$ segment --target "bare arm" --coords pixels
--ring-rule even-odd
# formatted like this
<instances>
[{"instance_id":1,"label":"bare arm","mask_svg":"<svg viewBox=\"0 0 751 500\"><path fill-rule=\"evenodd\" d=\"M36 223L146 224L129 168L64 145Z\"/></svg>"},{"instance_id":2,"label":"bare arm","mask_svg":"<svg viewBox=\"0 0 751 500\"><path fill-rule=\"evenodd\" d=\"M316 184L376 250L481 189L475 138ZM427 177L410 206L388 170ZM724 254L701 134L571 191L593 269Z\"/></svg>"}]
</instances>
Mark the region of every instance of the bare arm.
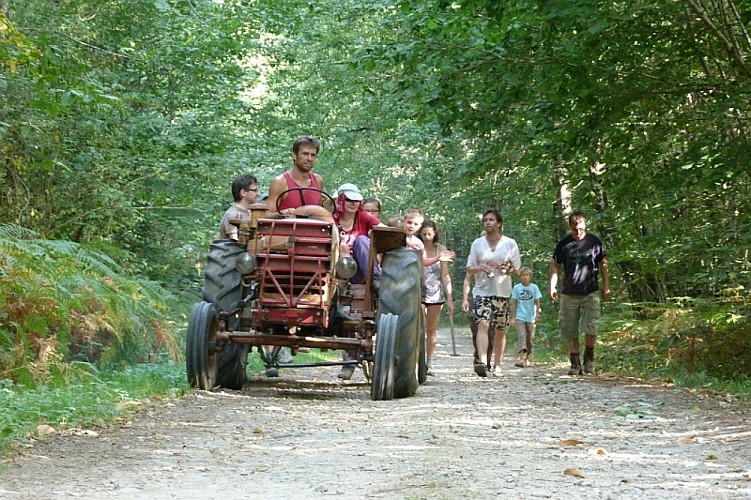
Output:
<instances>
[{"instance_id":1,"label":"bare arm","mask_svg":"<svg viewBox=\"0 0 751 500\"><path fill-rule=\"evenodd\" d=\"M432 257L427 257L425 251L423 254L423 258L422 262L424 266L429 266L439 262L447 263L452 261L456 255L454 251L445 249L439 251L436 256Z\"/></svg>"},{"instance_id":2,"label":"bare arm","mask_svg":"<svg viewBox=\"0 0 751 500\"><path fill-rule=\"evenodd\" d=\"M549 295L551 299L555 302L558 298L557 289L558 278L560 267L560 265L554 261L552 261L550 266L549 273Z\"/></svg>"},{"instance_id":3,"label":"bare arm","mask_svg":"<svg viewBox=\"0 0 751 500\"><path fill-rule=\"evenodd\" d=\"M462 293L462 309L465 313L469 311L469 298L471 287L471 275L468 271L463 282Z\"/></svg>"},{"instance_id":4,"label":"bare arm","mask_svg":"<svg viewBox=\"0 0 751 500\"><path fill-rule=\"evenodd\" d=\"M611 297L611 292L609 282L609 270L607 260L606 258L603 258L599 266L602 277L602 293L601 291L602 298L607 299Z\"/></svg>"},{"instance_id":5,"label":"bare arm","mask_svg":"<svg viewBox=\"0 0 751 500\"><path fill-rule=\"evenodd\" d=\"M454 306L453 297L452 282L451 277L449 271L449 267L448 262L444 261L441 264L441 270L442 280L445 292L446 293L447 307L450 315L454 315Z\"/></svg>"},{"instance_id":6,"label":"bare arm","mask_svg":"<svg viewBox=\"0 0 751 500\"><path fill-rule=\"evenodd\" d=\"M277 205L279 197L287 188L287 184L282 176L276 176L271 182L269 188L269 195L266 201L268 208L266 214L268 216L278 215L277 208Z\"/></svg>"}]
</instances>

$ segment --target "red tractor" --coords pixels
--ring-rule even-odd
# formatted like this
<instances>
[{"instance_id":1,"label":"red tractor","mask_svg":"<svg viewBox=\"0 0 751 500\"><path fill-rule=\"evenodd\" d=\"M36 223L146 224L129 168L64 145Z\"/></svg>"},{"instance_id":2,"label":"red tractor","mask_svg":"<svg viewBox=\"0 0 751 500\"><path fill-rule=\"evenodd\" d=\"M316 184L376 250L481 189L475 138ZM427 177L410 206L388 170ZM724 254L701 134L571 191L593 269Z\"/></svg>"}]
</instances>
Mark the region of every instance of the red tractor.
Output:
<instances>
[{"instance_id":1,"label":"red tractor","mask_svg":"<svg viewBox=\"0 0 751 500\"><path fill-rule=\"evenodd\" d=\"M193 387L209 390L219 387L240 390L247 380L247 358L254 345L264 362L269 376L274 376L280 368L360 364L371 385L372 400L385 400L411 396L426 377L424 315L421 302L423 285L421 255L404 247L406 235L401 228L377 227L372 230L370 256L365 284L347 283L357 268L353 258L339 256L339 234L330 211L320 206L304 206L296 209L292 218L266 218L266 204L251 205L251 219L231 221L239 228L240 240L217 240L212 243L207 258L202 301L193 306L187 330L186 364L188 380ZM279 350L288 346L294 354L301 347L348 351L351 359L310 364L279 363ZM382 255L380 280L374 279L377 254Z\"/></svg>"}]
</instances>

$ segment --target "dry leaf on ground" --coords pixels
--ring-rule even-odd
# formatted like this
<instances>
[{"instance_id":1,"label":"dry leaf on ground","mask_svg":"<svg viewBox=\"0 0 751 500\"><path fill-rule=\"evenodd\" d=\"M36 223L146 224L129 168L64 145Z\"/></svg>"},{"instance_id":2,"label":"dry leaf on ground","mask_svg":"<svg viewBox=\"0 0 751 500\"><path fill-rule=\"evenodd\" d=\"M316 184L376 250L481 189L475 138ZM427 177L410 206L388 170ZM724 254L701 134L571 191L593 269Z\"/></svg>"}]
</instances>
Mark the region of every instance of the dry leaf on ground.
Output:
<instances>
[{"instance_id":1,"label":"dry leaf on ground","mask_svg":"<svg viewBox=\"0 0 751 500\"><path fill-rule=\"evenodd\" d=\"M564 475L572 476L575 477L579 478L583 478L585 477L582 472L576 469L565 469L564 471Z\"/></svg>"},{"instance_id":2,"label":"dry leaf on ground","mask_svg":"<svg viewBox=\"0 0 751 500\"><path fill-rule=\"evenodd\" d=\"M577 439L570 439L566 440L563 440L555 443L556 445L561 446L577 446L583 444L584 444L584 442Z\"/></svg>"}]
</instances>

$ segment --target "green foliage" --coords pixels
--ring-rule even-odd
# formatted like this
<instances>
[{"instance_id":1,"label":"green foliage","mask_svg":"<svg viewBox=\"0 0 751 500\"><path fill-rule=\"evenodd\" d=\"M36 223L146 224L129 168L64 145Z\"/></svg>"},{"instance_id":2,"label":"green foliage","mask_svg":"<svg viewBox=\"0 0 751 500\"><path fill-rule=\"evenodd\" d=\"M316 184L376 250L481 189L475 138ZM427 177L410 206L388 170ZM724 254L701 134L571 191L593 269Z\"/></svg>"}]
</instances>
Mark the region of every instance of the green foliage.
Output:
<instances>
[{"instance_id":1,"label":"green foliage","mask_svg":"<svg viewBox=\"0 0 751 500\"><path fill-rule=\"evenodd\" d=\"M294 358L294 363L300 364L309 363L313 363L329 361L337 359L341 359L341 351L324 351L317 349L312 349L308 352L298 352ZM248 368L249 373L259 375L265 373L265 366L259 355L255 351L248 356Z\"/></svg>"},{"instance_id":2,"label":"green foliage","mask_svg":"<svg viewBox=\"0 0 751 500\"><path fill-rule=\"evenodd\" d=\"M321 136L324 146L316 166L331 193L342 182L353 182L384 202L384 217L416 205L439 224L442 241L458 252L454 280L461 282L463 257L481 229L478 216L488 206L504 213L504 233L516 239L537 283L544 286L547 264L567 209L584 209L590 216L590 229L604 239L609 252L612 287L617 301L662 305L675 297L708 300L736 297L747 301L750 282L751 162L748 6L730 0L578 2L387 0L382 2L281 0L242 2L147 0L117 2L40 0L14 3L0 15L0 223L28 227L51 242L35 236L0 236L14 253L0 265L0 346L0 366L20 366L16 379L35 380L34 368L23 364L46 349L72 359L100 349L99 331L113 332L117 344L135 360L152 350L150 337L124 333L130 329L166 331L148 323L165 286L189 303L199 295L205 249L230 198L229 183L234 174L252 170L263 187L289 164L289 147L294 137L307 132ZM632 349L630 357L647 363L651 346ZM705 344L714 342L714 326L701 335ZM749 345L739 334L736 351ZM124 283L121 275L142 277Z\"/></svg>"},{"instance_id":3,"label":"green foliage","mask_svg":"<svg viewBox=\"0 0 751 500\"><path fill-rule=\"evenodd\" d=\"M0 198L0 221L30 227L48 237L104 245L115 245L129 252L127 265L148 276L180 289L195 285L194 265L220 216L220 207L231 202L228 186L232 174L246 167L238 148L245 148L231 121L245 109L237 97L246 84L252 84L254 76L243 71L239 60L255 39L238 34L252 27L242 22L245 12L240 5L219 7L213 2L197 2L190 8L173 2L136 1L108 3L106 8L99 2L48 2L15 3L9 15L15 26L24 26L23 41L37 56L20 63L0 50L0 66L14 62L18 70L0 75L0 116L0 185L5 185Z\"/></svg>"},{"instance_id":4,"label":"green foliage","mask_svg":"<svg viewBox=\"0 0 751 500\"><path fill-rule=\"evenodd\" d=\"M486 206L500 207L508 221L504 231L518 239L523 251L536 262L552 248L562 214L549 208L561 204L561 188L569 189L572 206L590 212L593 228L611 249L611 271L625 296L634 301L663 301L674 295L704 295L749 282L748 232L736 229L749 226L748 168L750 139L745 124L749 108L748 89L751 84L746 61L751 50L745 34L743 11L730 2L691 2L702 15L688 14L685 5L652 1L633 3L588 1L538 3L522 1L501 4L480 0L461 2L395 0L383 13L384 35L353 50L353 66L372 73L388 91L379 96L406 112L417 126L435 122L441 134L425 141L434 157L421 179L428 189L416 192L421 203L436 211L450 212L459 227L477 232L476 212ZM451 167L444 185L434 184L438 164ZM465 244L472 238L464 231L459 241Z\"/></svg>"},{"instance_id":5,"label":"green foliage","mask_svg":"<svg viewBox=\"0 0 751 500\"><path fill-rule=\"evenodd\" d=\"M82 360L110 365L142 361L162 351L168 352L175 360L181 357L180 348L170 332L174 330L173 319L181 310L174 298L156 283L129 277L115 261L105 254L90 250L76 243L44 239L27 229L11 225L0 225L0 309L0 376L25 384L48 382L54 375L51 370L58 362Z\"/></svg>"},{"instance_id":6,"label":"green foliage","mask_svg":"<svg viewBox=\"0 0 751 500\"><path fill-rule=\"evenodd\" d=\"M166 359L156 364L131 366L116 372L100 372L91 365L79 364L67 365L65 376L57 376L48 384L40 386L34 390L25 390L7 379L0 381L0 406L3 410L0 414L0 454L6 454L26 439L42 437L38 435L37 426L41 424L49 425L58 432L73 432L77 429L106 426L137 411L144 405L162 398L175 398L185 393L188 388L183 367Z\"/></svg>"},{"instance_id":7,"label":"green foliage","mask_svg":"<svg viewBox=\"0 0 751 500\"><path fill-rule=\"evenodd\" d=\"M748 303L738 302L719 305L704 301L686 300L671 306L663 304L632 304L622 309L600 338L601 347L598 351L602 369L625 374L635 374L649 379L655 378L672 380L681 385L692 386L699 384L712 387L717 390L734 388L747 392L751 385L751 350L749 343L751 332L751 322ZM638 312L634 319L628 319L629 308Z\"/></svg>"}]
</instances>

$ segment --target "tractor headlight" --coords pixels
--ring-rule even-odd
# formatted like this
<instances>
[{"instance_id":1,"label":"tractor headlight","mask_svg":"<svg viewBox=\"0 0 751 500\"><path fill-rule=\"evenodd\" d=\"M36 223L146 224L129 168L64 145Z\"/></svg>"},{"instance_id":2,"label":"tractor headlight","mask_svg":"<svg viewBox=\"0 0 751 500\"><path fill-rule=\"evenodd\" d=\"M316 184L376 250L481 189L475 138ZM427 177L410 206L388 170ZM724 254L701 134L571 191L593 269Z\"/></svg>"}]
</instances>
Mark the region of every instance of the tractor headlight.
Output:
<instances>
[{"instance_id":1,"label":"tractor headlight","mask_svg":"<svg viewBox=\"0 0 751 500\"><path fill-rule=\"evenodd\" d=\"M236 257L235 267L238 272L243 275L251 273L255 270L257 266L257 262L254 256L247 252L244 252Z\"/></svg>"},{"instance_id":2,"label":"tractor headlight","mask_svg":"<svg viewBox=\"0 0 751 500\"><path fill-rule=\"evenodd\" d=\"M338 261L336 265L336 273L338 277L347 280L354 276L357 271L357 265L355 261L352 257L346 256L348 257L341 257Z\"/></svg>"}]
</instances>

